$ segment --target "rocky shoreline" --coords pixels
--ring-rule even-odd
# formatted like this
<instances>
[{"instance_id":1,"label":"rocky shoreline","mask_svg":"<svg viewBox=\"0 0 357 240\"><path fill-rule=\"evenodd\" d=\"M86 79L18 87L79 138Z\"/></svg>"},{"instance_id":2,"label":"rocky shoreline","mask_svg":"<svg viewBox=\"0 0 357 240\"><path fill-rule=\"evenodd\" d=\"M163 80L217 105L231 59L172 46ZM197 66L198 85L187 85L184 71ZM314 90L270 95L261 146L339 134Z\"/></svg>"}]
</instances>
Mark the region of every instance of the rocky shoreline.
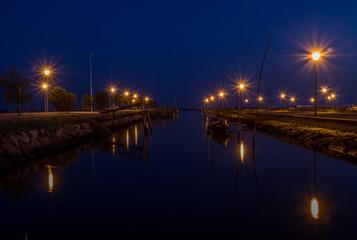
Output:
<instances>
[{"instance_id":1,"label":"rocky shoreline","mask_svg":"<svg viewBox=\"0 0 357 240\"><path fill-rule=\"evenodd\" d=\"M143 121L142 115L140 114L129 116L102 120L98 121L89 119L84 119L76 120L76 123L65 123L58 127L53 128L39 127L22 131L12 132L0 135L0 168L6 168L14 164L24 161L28 159L32 159L75 146L104 135L109 135L120 129ZM159 112L153 112L149 115L154 118L161 114Z\"/></svg>"},{"instance_id":2,"label":"rocky shoreline","mask_svg":"<svg viewBox=\"0 0 357 240\"><path fill-rule=\"evenodd\" d=\"M297 143L306 147L321 151L337 157L357 159L357 132L351 132L325 128L310 126L302 124L275 120L258 120L257 125L257 130L290 142ZM254 127L254 119L243 117L241 120L243 125L252 128ZM221 114L212 114L216 117L224 117L233 122L237 123L237 118L235 117L225 116Z\"/></svg>"}]
</instances>

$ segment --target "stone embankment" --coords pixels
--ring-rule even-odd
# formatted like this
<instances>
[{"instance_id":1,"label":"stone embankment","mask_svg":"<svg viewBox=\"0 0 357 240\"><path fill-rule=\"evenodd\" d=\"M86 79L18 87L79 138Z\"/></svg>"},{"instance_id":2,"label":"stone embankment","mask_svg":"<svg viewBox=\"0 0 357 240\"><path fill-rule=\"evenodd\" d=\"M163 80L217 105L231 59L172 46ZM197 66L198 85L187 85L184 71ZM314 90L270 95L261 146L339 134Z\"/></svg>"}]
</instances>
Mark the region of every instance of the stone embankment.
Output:
<instances>
[{"instance_id":1,"label":"stone embankment","mask_svg":"<svg viewBox=\"0 0 357 240\"><path fill-rule=\"evenodd\" d=\"M315 149L339 157L357 158L357 132L351 131L341 131L343 130L325 128L308 125L295 122L291 122L274 120L266 120L258 118L257 125L257 130L268 133L271 135L290 142L297 143L306 147ZM253 128L254 124L254 118L250 116L243 116L241 121L243 125ZM237 116L232 115L218 114L211 113L214 117L226 118L232 122L237 122Z\"/></svg>"},{"instance_id":2,"label":"stone embankment","mask_svg":"<svg viewBox=\"0 0 357 240\"><path fill-rule=\"evenodd\" d=\"M310 148L314 148L333 155L340 156L346 156L357 157L357 134L353 132L347 132L336 130L307 126L295 123L289 123L278 121L270 120L265 121L259 121L257 124L257 129L259 130L284 139L289 141L294 140L298 143Z\"/></svg>"},{"instance_id":3,"label":"stone embankment","mask_svg":"<svg viewBox=\"0 0 357 240\"><path fill-rule=\"evenodd\" d=\"M84 119L78 118L74 120L52 119L27 119L15 120L16 124L31 125L28 127L16 127L17 131L2 131L0 138L0 168L5 168L16 163L21 162L27 159L31 159L68 148L69 148L100 136L112 134L115 131L120 129L143 121L142 114L134 114L129 116L101 119L96 120L90 119ZM152 118L159 116L161 111L154 111L150 113ZM3 123L1 127L6 128L7 124ZM51 125L54 121L55 126ZM8 124L9 127L13 122Z\"/></svg>"}]
</instances>

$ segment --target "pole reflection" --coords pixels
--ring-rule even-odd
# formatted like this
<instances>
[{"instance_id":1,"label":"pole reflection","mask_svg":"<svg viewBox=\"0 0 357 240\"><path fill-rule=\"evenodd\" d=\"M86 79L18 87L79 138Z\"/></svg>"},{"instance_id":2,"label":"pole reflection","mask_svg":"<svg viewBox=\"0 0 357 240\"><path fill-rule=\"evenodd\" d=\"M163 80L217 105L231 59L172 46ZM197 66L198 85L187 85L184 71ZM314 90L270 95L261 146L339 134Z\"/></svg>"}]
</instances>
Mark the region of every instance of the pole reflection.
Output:
<instances>
[{"instance_id":1,"label":"pole reflection","mask_svg":"<svg viewBox=\"0 0 357 240\"><path fill-rule=\"evenodd\" d=\"M135 125L135 146L137 146L138 142L138 136L137 129L137 125Z\"/></svg>"},{"instance_id":2,"label":"pole reflection","mask_svg":"<svg viewBox=\"0 0 357 240\"><path fill-rule=\"evenodd\" d=\"M129 130L126 130L126 143L127 151L129 151Z\"/></svg>"},{"instance_id":3,"label":"pole reflection","mask_svg":"<svg viewBox=\"0 0 357 240\"><path fill-rule=\"evenodd\" d=\"M243 164L244 161L244 145L243 141L241 141L240 146L240 159Z\"/></svg>"},{"instance_id":4,"label":"pole reflection","mask_svg":"<svg viewBox=\"0 0 357 240\"><path fill-rule=\"evenodd\" d=\"M115 151L116 145L115 144L116 140L114 134L112 140L113 144L112 147L113 157L115 155Z\"/></svg>"}]
</instances>

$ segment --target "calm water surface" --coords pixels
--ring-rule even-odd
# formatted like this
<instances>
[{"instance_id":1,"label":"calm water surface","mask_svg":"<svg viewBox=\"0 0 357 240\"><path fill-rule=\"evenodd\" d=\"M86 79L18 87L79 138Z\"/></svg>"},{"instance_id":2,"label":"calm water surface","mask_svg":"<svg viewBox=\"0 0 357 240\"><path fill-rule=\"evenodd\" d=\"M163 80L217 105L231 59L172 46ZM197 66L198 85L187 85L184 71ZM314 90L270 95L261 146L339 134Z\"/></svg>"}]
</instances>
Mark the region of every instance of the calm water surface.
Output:
<instances>
[{"instance_id":1,"label":"calm water surface","mask_svg":"<svg viewBox=\"0 0 357 240\"><path fill-rule=\"evenodd\" d=\"M9 173L2 173L0 180L0 204L1 208L0 239L25 239L26 232L29 240L48 239L122 239L148 237L172 238L213 237L224 239L241 237L325 239L332 238L356 238L355 224L357 219L357 170L356 165L297 146L263 134L257 134L254 153L252 146L252 133L244 130L241 144L235 131L229 137L207 136L201 115L196 112L182 112L177 120L156 120L151 135L145 135L140 124L123 130L112 136L20 166Z\"/></svg>"}]
</instances>

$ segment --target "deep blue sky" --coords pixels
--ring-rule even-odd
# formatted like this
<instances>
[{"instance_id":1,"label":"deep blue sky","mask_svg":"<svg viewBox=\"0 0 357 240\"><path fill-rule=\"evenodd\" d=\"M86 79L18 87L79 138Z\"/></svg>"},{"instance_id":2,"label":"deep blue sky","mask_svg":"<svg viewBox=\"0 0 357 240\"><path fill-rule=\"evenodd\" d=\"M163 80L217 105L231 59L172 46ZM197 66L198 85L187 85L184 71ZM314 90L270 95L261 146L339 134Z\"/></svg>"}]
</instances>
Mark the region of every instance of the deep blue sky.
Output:
<instances>
[{"instance_id":1,"label":"deep blue sky","mask_svg":"<svg viewBox=\"0 0 357 240\"><path fill-rule=\"evenodd\" d=\"M312 44L314 39L321 43L325 43L331 54L324 68L319 68L319 82L328 84L338 92L340 104L357 104L356 94L357 16L355 12L357 4L350 1L182 1L4 1L0 2L1 48L0 71L4 72L9 65L16 66L23 75L35 78L34 71L37 64L51 60L57 64L56 85L78 94L79 100L84 93L89 93L89 61L88 52L93 53L93 84L94 92L105 88L107 83L116 81L119 86L139 89L143 88L162 104L173 104L175 89L179 106L198 106L206 93L219 87L231 87L231 70L251 78L250 82L256 83L268 35L271 31L271 42L263 73L262 86L266 97L266 90L269 86L273 101L280 90L286 89L287 93L295 96L303 104L312 96L314 84L314 71L306 66L307 61L298 61L304 50L302 46ZM33 99L32 107L42 107L44 100L37 95ZM1 99L1 108L7 107ZM256 93L255 85L250 89Z\"/></svg>"}]
</instances>

